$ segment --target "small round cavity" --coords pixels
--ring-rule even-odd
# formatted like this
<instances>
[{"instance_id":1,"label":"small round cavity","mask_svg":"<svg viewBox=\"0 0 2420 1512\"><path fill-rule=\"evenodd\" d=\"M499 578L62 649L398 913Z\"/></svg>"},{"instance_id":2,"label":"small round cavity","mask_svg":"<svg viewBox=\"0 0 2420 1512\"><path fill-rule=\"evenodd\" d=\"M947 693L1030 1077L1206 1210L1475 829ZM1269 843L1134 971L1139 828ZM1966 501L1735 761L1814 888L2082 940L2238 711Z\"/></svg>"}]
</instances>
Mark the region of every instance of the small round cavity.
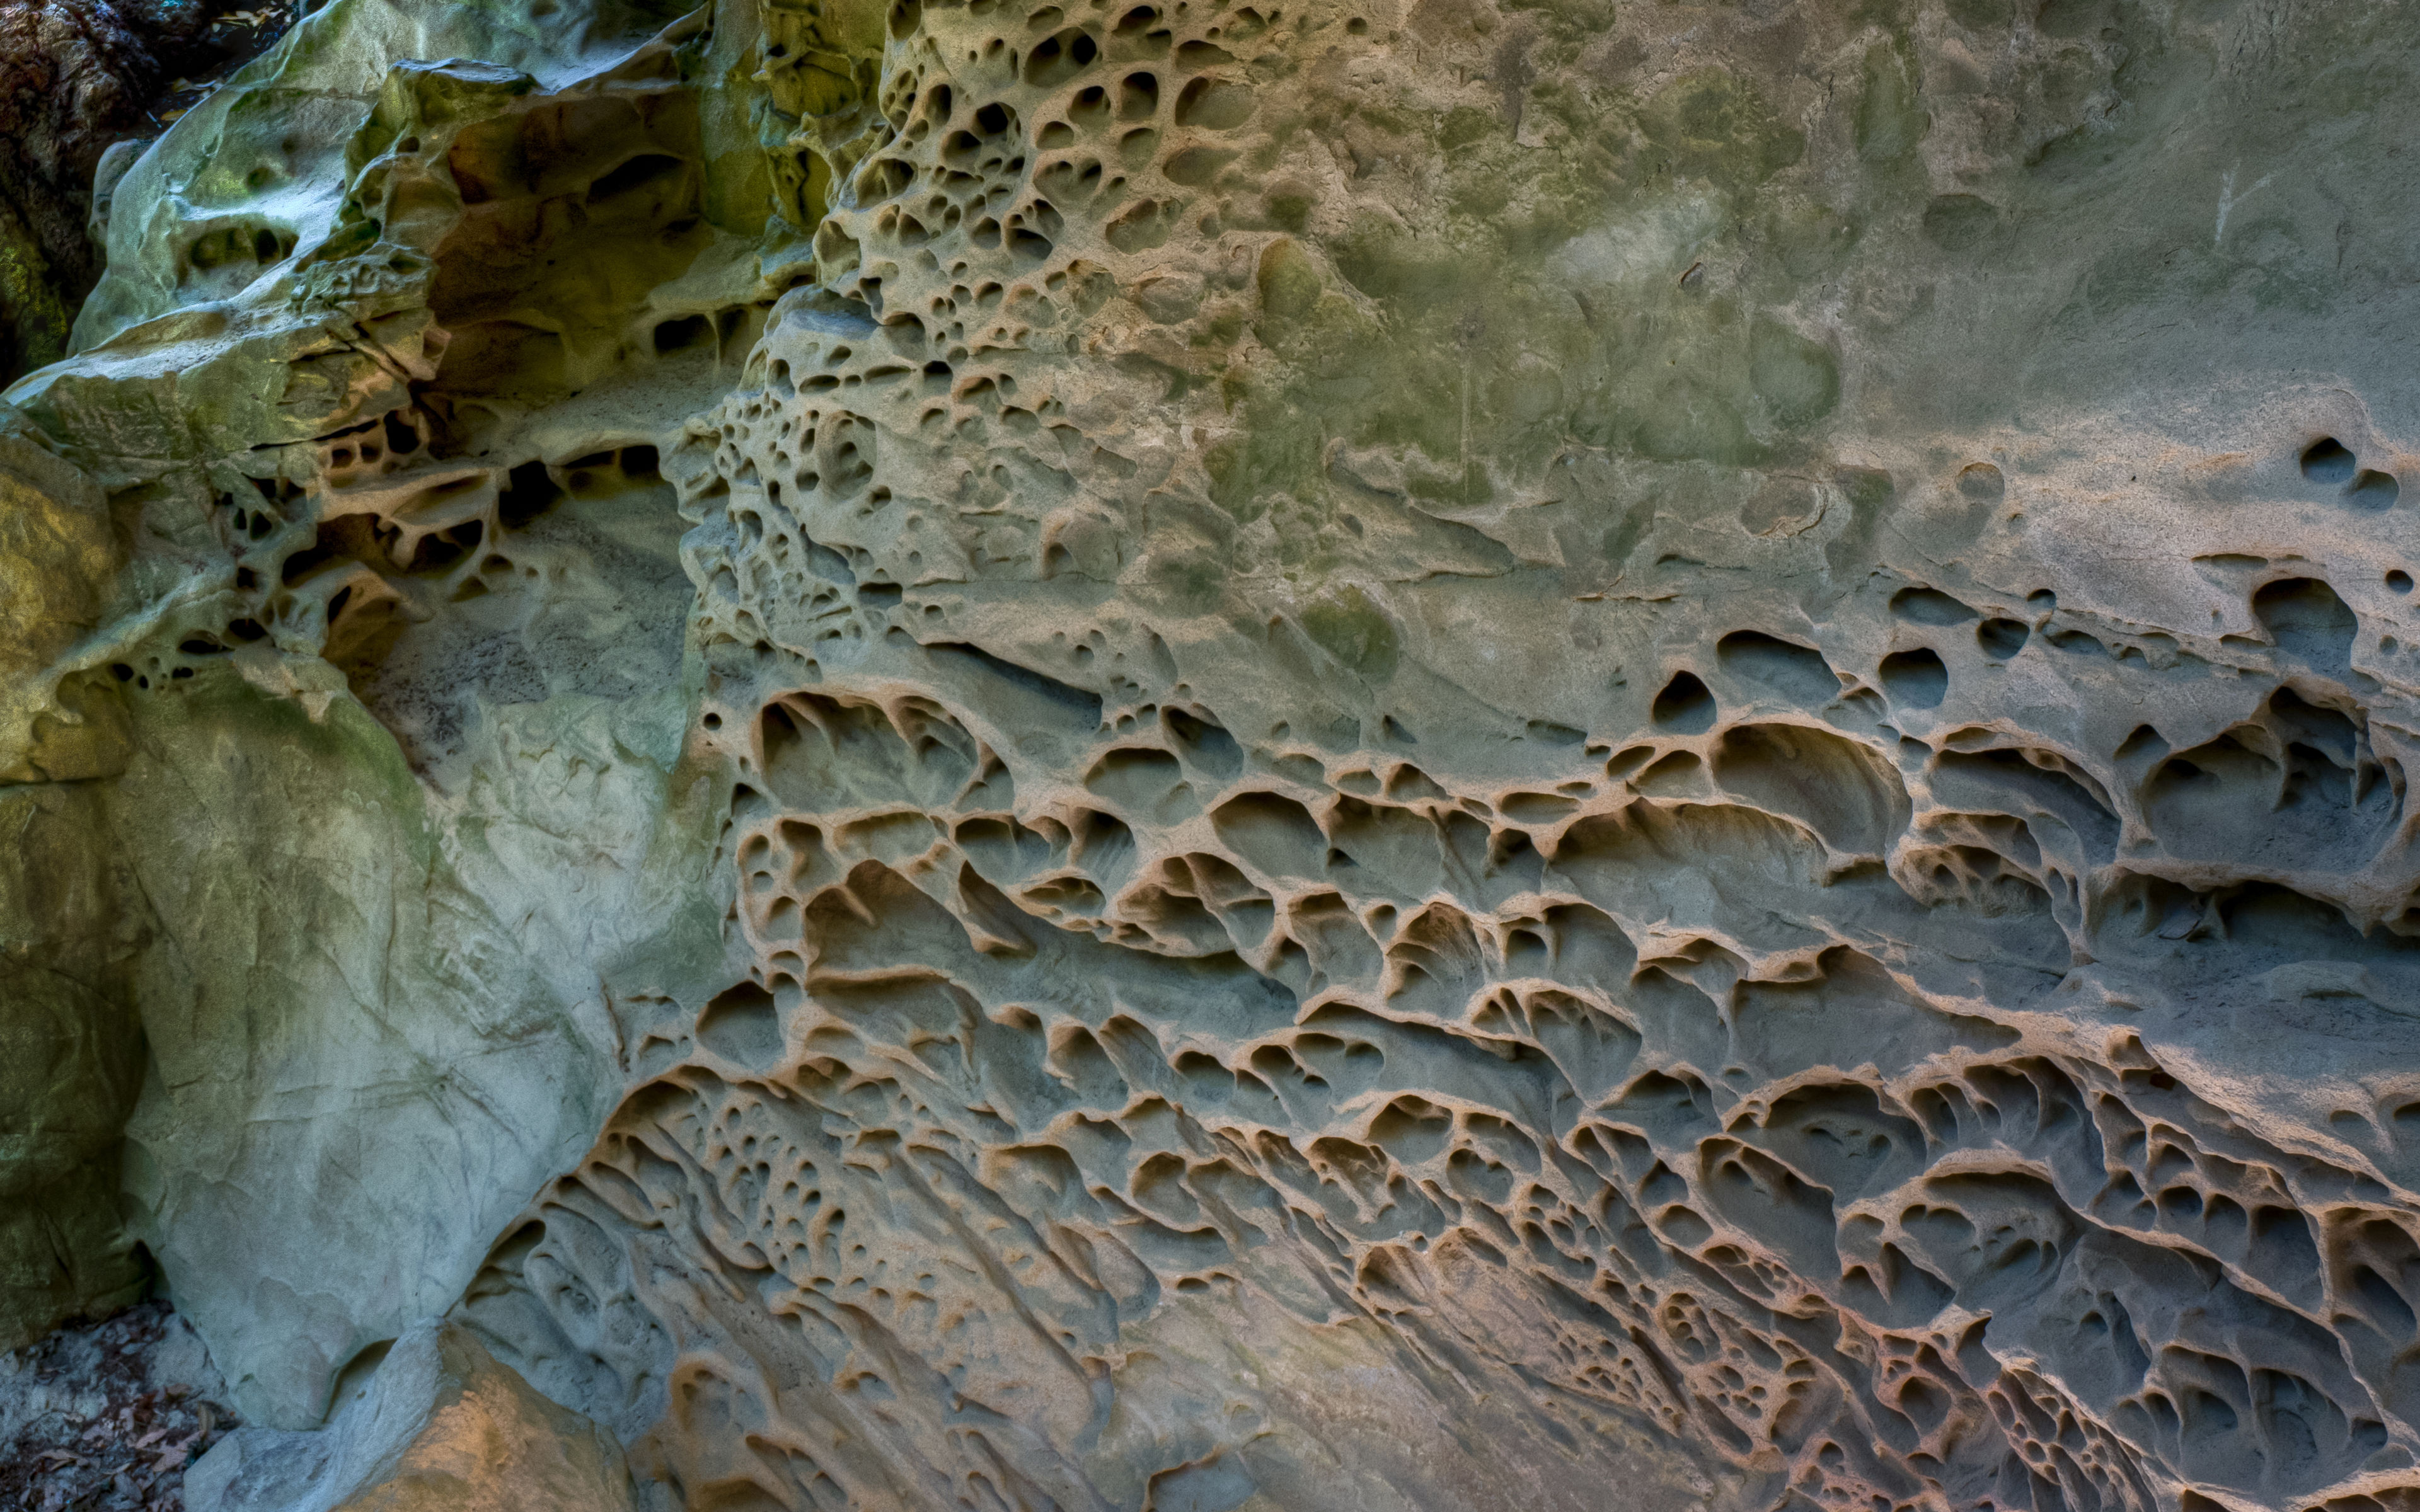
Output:
<instances>
[{"instance_id":1,"label":"small round cavity","mask_svg":"<svg viewBox=\"0 0 2420 1512\"><path fill-rule=\"evenodd\" d=\"M2357 470L2355 455L2334 437L2323 437L2304 448L2300 458L2301 471L2307 481L2329 486L2343 485L2352 480Z\"/></svg>"}]
</instances>

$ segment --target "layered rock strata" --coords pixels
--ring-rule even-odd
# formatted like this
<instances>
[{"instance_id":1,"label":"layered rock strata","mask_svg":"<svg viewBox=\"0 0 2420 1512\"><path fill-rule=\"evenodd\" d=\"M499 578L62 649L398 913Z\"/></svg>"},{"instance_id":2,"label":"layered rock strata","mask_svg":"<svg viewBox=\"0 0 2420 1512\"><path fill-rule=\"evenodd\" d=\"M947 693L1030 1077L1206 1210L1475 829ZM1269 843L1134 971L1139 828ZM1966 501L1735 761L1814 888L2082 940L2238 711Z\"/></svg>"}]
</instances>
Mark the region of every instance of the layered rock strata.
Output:
<instances>
[{"instance_id":1,"label":"layered rock strata","mask_svg":"<svg viewBox=\"0 0 2420 1512\"><path fill-rule=\"evenodd\" d=\"M612 1432L647 1505L1215 1507L1730 1506L2383 1508L2419 1493L2420 945L2406 787L2412 733L2412 211L2390 192L2410 137L2413 37L2392 8L1960 0L1943 6L1233 3L423 7L334 0L142 155L112 197L109 267L65 360L8 391L48 509L97 522L82 617L11 667L11 740L116 755L60 768L27 753L14 800L74 810L91 903L9 916L27 949L117 963L62 1022L149 1057L123 1155L126 1227L62 1253L148 1251L256 1421L305 1429L429 1326ZM111 1149L98 1052L49 1150Z\"/></svg>"}]
</instances>

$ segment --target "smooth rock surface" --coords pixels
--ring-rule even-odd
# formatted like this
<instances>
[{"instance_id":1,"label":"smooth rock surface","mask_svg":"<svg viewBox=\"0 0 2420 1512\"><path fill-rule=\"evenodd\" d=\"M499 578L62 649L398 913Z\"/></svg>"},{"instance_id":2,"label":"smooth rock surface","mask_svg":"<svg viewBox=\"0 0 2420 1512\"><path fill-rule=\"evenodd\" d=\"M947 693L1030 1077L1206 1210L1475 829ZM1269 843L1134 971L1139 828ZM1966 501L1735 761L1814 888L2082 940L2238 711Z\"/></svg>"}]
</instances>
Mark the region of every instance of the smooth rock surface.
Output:
<instances>
[{"instance_id":1,"label":"smooth rock surface","mask_svg":"<svg viewBox=\"0 0 2420 1512\"><path fill-rule=\"evenodd\" d=\"M442 1310L544 1396L605 1427L648 1495L684 1506L1463 1507L2383 1508L2420 1493L2420 881L2412 835L2414 385L2413 32L2400 8L2208 0L1820 4L1166 3L427 7L335 0L163 138L119 181L78 353L8 391L22 427L103 494L123 554L99 624L23 656L25 687L103 687L127 709L124 765L90 788L157 929L129 960L151 1061L126 1152L126 1211L251 1415L303 1429L412 1321Z\"/></svg>"}]
</instances>

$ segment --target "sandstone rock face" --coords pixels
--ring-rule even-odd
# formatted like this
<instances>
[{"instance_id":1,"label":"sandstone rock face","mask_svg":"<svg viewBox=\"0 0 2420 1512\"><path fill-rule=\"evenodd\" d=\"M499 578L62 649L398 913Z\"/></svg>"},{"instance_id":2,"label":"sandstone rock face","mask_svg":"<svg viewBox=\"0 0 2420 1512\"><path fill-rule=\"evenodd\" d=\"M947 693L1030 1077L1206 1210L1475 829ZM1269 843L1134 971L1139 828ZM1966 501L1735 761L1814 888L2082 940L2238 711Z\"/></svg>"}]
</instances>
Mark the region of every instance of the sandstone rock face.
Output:
<instances>
[{"instance_id":1,"label":"sandstone rock face","mask_svg":"<svg viewBox=\"0 0 2420 1512\"><path fill-rule=\"evenodd\" d=\"M29 1343L70 1316L111 1310L139 1297L143 1277L118 1220L116 1198L123 1129L142 1084L143 1049L132 981L148 914L110 841L104 799L95 780L123 771L131 750L127 716L106 676L54 674L54 660L103 620L120 556L101 493L73 469L26 441L0 433L0 823L10 841L0 853L0 1349Z\"/></svg>"},{"instance_id":2,"label":"sandstone rock face","mask_svg":"<svg viewBox=\"0 0 2420 1512\"><path fill-rule=\"evenodd\" d=\"M97 493L114 532L92 627L24 643L21 696L117 764L28 774L90 806L90 866L130 884L44 932L118 928L150 1062L125 1148L125 1216L256 1419L302 1430L430 1315L625 1444L644 1498L691 1507L2310 1507L2371 1512L2420 1492L2420 886L2406 806L2420 685L2411 625L2415 213L2398 194L2419 40L2397 9L2210 0L1694 5L1371 0L451 6L335 0L146 152L112 196L109 267L65 360L8 392L65 503Z\"/></svg>"},{"instance_id":3,"label":"sandstone rock face","mask_svg":"<svg viewBox=\"0 0 2420 1512\"><path fill-rule=\"evenodd\" d=\"M620 1449L601 1428L539 1396L458 1326L425 1322L396 1342L365 1381L349 1393L325 1431L298 1433L246 1427L226 1438L189 1473L184 1489L192 1512L334 1512L340 1508L369 1512L613 1512L632 1506L629 1480Z\"/></svg>"}]
</instances>

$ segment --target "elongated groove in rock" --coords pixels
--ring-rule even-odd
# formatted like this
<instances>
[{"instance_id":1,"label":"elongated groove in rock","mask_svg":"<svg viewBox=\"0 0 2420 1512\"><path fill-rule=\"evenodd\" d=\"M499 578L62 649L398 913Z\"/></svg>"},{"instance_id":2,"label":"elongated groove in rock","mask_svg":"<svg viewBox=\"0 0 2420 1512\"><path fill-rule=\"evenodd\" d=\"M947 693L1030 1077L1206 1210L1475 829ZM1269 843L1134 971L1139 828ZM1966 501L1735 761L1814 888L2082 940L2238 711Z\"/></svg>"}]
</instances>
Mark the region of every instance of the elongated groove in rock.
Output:
<instances>
[{"instance_id":1,"label":"elongated groove in rock","mask_svg":"<svg viewBox=\"0 0 2420 1512\"><path fill-rule=\"evenodd\" d=\"M2405 806L2414 729L2408 564L2410 210L2337 205L2316 162L2378 164L2413 112L2412 41L2368 12L1953 0L1944 8L1244 4L921 4L407 25L379 0L337 0L121 184L82 354L11 390L27 432L101 479L165 583L72 653L58 692L127 711L115 841L183 954L133 956L161 1072L133 1117L132 1223L262 1418L302 1425L420 1318L445 1312L546 1396L611 1427L643 1485L690 1507L1637 1507L2386 1508L2420 1496L2420 893ZM326 941L206 942L237 882L283 868ZM350 795L238 845L166 821L200 794L307 790ZM235 128L276 81L336 122L323 144ZM192 224L127 216L182 181L209 129L230 141ZM353 1149L380 1142L427 1157L366 1181ZM2323 90L2283 59L2360 58ZM319 1184L256 1180L273 1155Z\"/></svg>"}]
</instances>

